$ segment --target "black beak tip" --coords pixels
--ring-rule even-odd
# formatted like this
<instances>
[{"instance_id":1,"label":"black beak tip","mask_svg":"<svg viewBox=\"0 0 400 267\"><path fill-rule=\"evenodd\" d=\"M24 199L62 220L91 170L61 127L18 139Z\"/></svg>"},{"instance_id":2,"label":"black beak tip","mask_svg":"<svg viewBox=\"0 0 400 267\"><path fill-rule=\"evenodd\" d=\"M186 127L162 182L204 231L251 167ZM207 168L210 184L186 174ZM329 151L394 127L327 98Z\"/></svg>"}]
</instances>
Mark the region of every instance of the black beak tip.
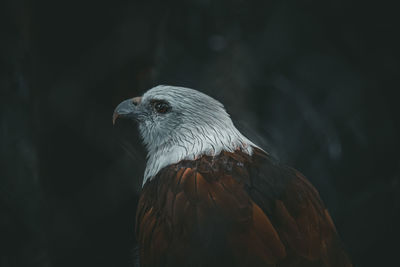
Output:
<instances>
[{"instance_id":1,"label":"black beak tip","mask_svg":"<svg viewBox=\"0 0 400 267\"><path fill-rule=\"evenodd\" d=\"M117 119L119 116L119 114L115 112L114 111L112 118L112 122L114 126L115 124L115 123Z\"/></svg>"}]
</instances>

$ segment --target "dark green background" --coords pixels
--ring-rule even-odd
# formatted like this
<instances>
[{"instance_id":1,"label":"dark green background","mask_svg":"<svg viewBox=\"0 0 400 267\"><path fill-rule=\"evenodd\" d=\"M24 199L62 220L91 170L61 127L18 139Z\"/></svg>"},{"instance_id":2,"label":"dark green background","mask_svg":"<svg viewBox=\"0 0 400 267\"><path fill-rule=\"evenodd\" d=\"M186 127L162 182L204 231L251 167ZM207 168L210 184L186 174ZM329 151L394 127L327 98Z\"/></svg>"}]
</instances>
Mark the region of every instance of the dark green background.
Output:
<instances>
[{"instance_id":1,"label":"dark green background","mask_svg":"<svg viewBox=\"0 0 400 267\"><path fill-rule=\"evenodd\" d=\"M111 117L114 107L124 99L138 95L156 84L182 85L201 90L220 100L232 115L235 123L246 135L284 162L302 171L319 190L334 219L340 234L356 266L394 266L398 263L400 211L399 97L399 31L396 24L398 9L381 1L241 1L235 0L149 1L98 1L2 0L0 7L0 266L129 266L134 245L134 225L135 207L145 161L145 154L133 124L122 121L112 128Z\"/></svg>"}]
</instances>

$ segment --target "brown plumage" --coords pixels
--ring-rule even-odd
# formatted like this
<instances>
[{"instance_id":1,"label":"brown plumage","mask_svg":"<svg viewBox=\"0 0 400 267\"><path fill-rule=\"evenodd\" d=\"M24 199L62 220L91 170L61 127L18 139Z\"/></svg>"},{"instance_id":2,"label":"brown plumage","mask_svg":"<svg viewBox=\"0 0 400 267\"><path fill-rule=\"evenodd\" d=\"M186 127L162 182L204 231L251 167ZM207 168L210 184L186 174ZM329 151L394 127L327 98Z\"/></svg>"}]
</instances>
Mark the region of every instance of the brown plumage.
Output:
<instances>
[{"instance_id":1,"label":"brown plumage","mask_svg":"<svg viewBox=\"0 0 400 267\"><path fill-rule=\"evenodd\" d=\"M217 156L203 156L196 160L184 160L164 168L151 180L144 185L140 199L136 217L136 232L140 248L140 266L274 266L278 267L295 266L312 266L341 267L352 266L342 247L333 223L316 190L299 172L291 168L277 164L262 150L255 148L252 156L237 150L233 153L223 152Z\"/></svg>"}]
</instances>

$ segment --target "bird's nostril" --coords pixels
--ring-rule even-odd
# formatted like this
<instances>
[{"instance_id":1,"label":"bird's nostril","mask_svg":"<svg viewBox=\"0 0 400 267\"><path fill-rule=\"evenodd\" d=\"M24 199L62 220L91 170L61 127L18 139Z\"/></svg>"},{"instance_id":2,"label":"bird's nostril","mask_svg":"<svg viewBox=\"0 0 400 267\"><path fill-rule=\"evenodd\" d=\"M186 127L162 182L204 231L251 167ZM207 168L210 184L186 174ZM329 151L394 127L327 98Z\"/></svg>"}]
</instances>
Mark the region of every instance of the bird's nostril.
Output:
<instances>
[{"instance_id":1,"label":"bird's nostril","mask_svg":"<svg viewBox=\"0 0 400 267\"><path fill-rule=\"evenodd\" d=\"M136 106L136 105L140 104L141 100L141 97L135 97L132 99L132 103Z\"/></svg>"}]
</instances>

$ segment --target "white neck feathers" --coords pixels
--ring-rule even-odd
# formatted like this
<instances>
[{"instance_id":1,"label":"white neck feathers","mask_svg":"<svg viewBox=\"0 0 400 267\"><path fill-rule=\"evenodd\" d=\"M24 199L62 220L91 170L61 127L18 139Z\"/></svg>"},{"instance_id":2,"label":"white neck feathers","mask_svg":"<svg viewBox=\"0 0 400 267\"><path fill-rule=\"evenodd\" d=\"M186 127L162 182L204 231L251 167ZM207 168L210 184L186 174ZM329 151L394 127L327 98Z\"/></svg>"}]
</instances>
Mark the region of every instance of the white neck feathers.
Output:
<instances>
[{"instance_id":1,"label":"white neck feathers","mask_svg":"<svg viewBox=\"0 0 400 267\"><path fill-rule=\"evenodd\" d=\"M175 164L183 160L194 160L199 158L204 155L216 156L223 151L232 152L239 150L251 155L254 147L257 147L237 130L229 118L223 126L216 128L211 125L191 127L191 129L183 127L175 130L168 139L160 145L155 146L150 143L147 144L148 152L148 159L143 181L143 185L150 180L163 168L170 165Z\"/></svg>"}]
</instances>

